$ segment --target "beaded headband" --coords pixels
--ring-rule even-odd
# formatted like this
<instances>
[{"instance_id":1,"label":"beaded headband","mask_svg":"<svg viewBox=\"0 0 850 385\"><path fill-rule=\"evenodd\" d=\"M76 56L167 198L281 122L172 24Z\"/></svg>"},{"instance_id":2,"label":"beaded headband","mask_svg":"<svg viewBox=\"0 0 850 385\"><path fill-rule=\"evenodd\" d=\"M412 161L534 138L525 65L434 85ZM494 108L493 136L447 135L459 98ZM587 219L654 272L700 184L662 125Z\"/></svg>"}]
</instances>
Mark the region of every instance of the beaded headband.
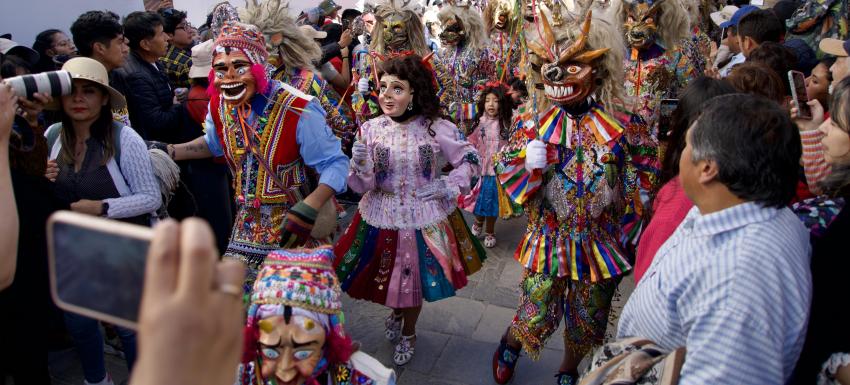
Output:
<instances>
[{"instance_id":1,"label":"beaded headband","mask_svg":"<svg viewBox=\"0 0 850 385\"><path fill-rule=\"evenodd\" d=\"M331 247L327 246L314 249L299 249L274 251L267 256L255 282L251 299L251 304L277 304L298 307L324 314L338 314L341 310L340 290L339 283L332 264L334 256Z\"/></svg>"},{"instance_id":2,"label":"beaded headband","mask_svg":"<svg viewBox=\"0 0 850 385\"><path fill-rule=\"evenodd\" d=\"M235 48L240 50L246 54L253 64L264 64L269 56L265 46L265 40L263 35L258 28L252 25L234 21L226 21L223 25L220 33L215 42L215 52L222 52L227 48Z\"/></svg>"}]
</instances>

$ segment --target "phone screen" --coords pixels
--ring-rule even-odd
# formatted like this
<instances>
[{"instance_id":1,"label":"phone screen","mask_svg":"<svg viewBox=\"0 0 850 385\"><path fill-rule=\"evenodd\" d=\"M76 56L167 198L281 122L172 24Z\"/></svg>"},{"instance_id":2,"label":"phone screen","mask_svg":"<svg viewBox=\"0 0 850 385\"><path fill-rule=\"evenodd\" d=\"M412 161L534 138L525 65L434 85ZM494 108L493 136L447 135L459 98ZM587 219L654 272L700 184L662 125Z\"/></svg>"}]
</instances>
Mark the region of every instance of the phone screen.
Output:
<instances>
[{"instance_id":1,"label":"phone screen","mask_svg":"<svg viewBox=\"0 0 850 385\"><path fill-rule=\"evenodd\" d=\"M795 105L797 108L799 117L805 119L811 119L812 117L811 107L807 104L808 100L805 82L805 78L804 74L798 71L789 71L788 75L790 79L792 95Z\"/></svg>"},{"instance_id":2,"label":"phone screen","mask_svg":"<svg viewBox=\"0 0 850 385\"><path fill-rule=\"evenodd\" d=\"M79 214L63 212L63 216L51 218L48 231L51 242L50 253L51 288L55 300L59 308L130 328L135 328L142 294L146 258L150 240L151 230L144 227L92 217L75 219ZM63 218L70 216L70 221Z\"/></svg>"},{"instance_id":3,"label":"phone screen","mask_svg":"<svg viewBox=\"0 0 850 385\"><path fill-rule=\"evenodd\" d=\"M668 138L672 123L672 116L678 105L678 99L661 99L660 105L658 131L658 138L663 140Z\"/></svg>"}]
</instances>

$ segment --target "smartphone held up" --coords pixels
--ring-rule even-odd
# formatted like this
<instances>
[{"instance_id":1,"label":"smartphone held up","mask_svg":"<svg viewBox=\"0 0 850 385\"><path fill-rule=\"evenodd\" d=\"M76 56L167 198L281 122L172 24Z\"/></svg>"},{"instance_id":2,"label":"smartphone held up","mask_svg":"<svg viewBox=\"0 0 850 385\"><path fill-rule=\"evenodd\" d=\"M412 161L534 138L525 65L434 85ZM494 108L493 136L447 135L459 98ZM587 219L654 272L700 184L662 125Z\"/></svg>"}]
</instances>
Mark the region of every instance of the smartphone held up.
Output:
<instances>
[{"instance_id":1,"label":"smartphone held up","mask_svg":"<svg viewBox=\"0 0 850 385\"><path fill-rule=\"evenodd\" d=\"M143 288L145 265L148 250L153 234L152 228L66 211L61 211L52 215L47 223L49 268L51 294L57 306L64 310L132 329L136 329Z\"/></svg>"},{"instance_id":2,"label":"smartphone held up","mask_svg":"<svg viewBox=\"0 0 850 385\"><path fill-rule=\"evenodd\" d=\"M801 72L793 70L787 72L792 95L792 102L797 110L797 118L809 120L813 119L811 108L808 104L808 97L805 82L805 75Z\"/></svg>"}]
</instances>

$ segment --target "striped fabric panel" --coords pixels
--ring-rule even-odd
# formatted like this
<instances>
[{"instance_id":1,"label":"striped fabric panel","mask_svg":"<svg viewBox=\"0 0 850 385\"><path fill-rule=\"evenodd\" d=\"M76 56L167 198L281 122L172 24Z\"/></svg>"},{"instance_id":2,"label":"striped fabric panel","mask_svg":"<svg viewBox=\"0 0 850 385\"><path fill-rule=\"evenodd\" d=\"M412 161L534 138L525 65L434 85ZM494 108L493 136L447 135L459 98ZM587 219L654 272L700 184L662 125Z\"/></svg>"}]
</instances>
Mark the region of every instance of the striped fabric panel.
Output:
<instances>
[{"instance_id":1,"label":"striped fabric panel","mask_svg":"<svg viewBox=\"0 0 850 385\"><path fill-rule=\"evenodd\" d=\"M788 209L763 208L754 203L746 203L703 217L695 206L673 235L660 249L624 308L618 329L618 338L634 336L647 337L667 349L686 346L687 354L680 384L783 384L789 377L802 348L811 294L810 249L807 231Z\"/></svg>"},{"instance_id":2,"label":"striped fabric panel","mask_svg":"<svg viewBox=\"0 0 850 385\"><path fill-rule=\"evenodd\" d=\"M820 194L818 183L824 179L829 175L831 168L824 158L823 147L821 140L825 135L819 130L811 130L809 131L800 131L802 146L802 163L805 175L810 191L815 194Z\"/></svg>"}]
</instances>

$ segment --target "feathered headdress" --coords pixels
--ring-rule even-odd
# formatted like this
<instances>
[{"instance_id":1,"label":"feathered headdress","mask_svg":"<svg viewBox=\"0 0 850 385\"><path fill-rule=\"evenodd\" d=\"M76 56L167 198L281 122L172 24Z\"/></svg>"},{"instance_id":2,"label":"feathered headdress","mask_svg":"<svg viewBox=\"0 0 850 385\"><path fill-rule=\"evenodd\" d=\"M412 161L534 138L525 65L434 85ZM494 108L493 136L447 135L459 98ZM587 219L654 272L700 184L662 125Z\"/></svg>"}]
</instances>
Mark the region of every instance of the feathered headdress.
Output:
<instances>
[{"instance_id":1,"label":"feathered headdress","mask_svg":"<svg viewBox=\"0 0 850 385\"><path fill-rule=\"evenodd\" d=\"M245 22L256 26L264 34L267 49L272 56L278 57L278 66L284 66L291 69L307 68L313 70L313 63L321 59L321 47L309 37L303 35L297 26L293 18L289 16L288 4L278 0L266 0L261 3L256 0L251 0L241 12L241 19Z\"/></svg>"}]
</instances>

